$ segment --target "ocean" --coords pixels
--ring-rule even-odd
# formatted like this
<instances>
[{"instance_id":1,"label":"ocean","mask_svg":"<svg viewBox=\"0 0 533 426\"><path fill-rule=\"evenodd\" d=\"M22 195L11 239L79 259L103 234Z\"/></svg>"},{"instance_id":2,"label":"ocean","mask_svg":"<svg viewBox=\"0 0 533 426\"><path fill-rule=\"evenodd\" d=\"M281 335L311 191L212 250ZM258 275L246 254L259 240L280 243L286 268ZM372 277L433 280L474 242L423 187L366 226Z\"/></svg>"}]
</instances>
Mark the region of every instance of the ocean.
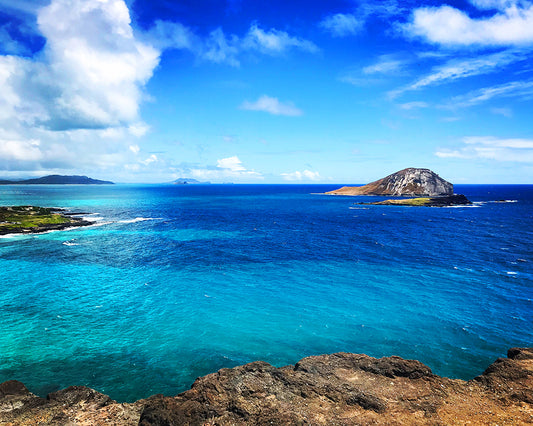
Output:
<instances>
[{"instance_id":1,"label":"ocean","mask_svg":"<svg viewBox=\"0 0 533 426\"><path fill-rule=\"evenodd\" d=\"M196 377L259 359L277 366L292 364L305 356L338 352L364 353L376 357L396 355L425 363L438 375L471 380L512 346L533 346L533 185L455 185L455 192L464 194L476 204L468 207L442 208L355 205L370 198L319 195L340 185L156 185L71 186L31 185L23 186L0 186L0 205L33 205L62 207L84 213L98 223L94 226L36 235L0 238L0 382L16 378L39 396L72 385L87 385L120 401L132 401L157 393L174 395L189 388Z\"/></svg>"}]
</instances>

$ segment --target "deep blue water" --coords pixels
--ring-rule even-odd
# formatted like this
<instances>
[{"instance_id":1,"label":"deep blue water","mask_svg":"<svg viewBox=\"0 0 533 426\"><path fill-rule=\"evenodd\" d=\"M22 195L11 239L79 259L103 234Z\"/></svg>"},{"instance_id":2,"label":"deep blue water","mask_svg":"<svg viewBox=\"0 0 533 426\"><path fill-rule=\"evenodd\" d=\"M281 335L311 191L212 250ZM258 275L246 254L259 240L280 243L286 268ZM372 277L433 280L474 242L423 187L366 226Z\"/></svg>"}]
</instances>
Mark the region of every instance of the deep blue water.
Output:
<instances>
[{"instance_id":1,"label":"deep blue water","mask_svg":"<svg viewBox=\"0 0 533 426\"><path fill-rule=\"evenodd\" d=\"M477 203L475 207L437 208L353 205L370 199L316 195L339 185L261 185L149 186L117 185L113 186L0 186L0 203L66 207L73 210L98 213L99 226L44 234L0 239L0 380L21 379L33 392L41 395L71 385L88 385L120 401L130 401L156 393L174 394L188 389L197 376L259 359L279 366L293 363L308 355L344 351L369 354L377 357L394 355L421 360L439 374L467 380L481 373L496 357L504 356L509 346L533 346L533 186L482 186L456 185L455 189ZM494 203L503 199L517 202Z\"/></svg>"}]
</instances>

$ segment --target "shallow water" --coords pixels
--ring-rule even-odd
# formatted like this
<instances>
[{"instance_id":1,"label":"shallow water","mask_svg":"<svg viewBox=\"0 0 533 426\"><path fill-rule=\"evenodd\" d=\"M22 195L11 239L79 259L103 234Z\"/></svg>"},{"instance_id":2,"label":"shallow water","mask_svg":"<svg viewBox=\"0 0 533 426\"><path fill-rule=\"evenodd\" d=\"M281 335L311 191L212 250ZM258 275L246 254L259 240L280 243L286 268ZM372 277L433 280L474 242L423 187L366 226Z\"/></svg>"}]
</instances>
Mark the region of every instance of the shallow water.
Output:
<instances>
[{"instance_id":1,"label":"shallow water","mask_svg":"<svg viewBox=\"0 0 533 426\"><path fill-rule=\"evenodd\" d=\"M398 355L423 361L437 374L467 379L481 373L496 357L503 356L510 346L533 346L533 247L533 186L455 186L475 203L474 207L442 208L387 206L357 206L352 203L369 198L332 197L315 194L339 187L335 185L207 185L153 186L116 185L112 186L0 186L0 203L67 207L77 211L97 213L98 226L31 236L0 238L0 381L17 378L39 395L71 385L88 385L120 401L130 401L156 393L175 394L189 388L196 377L221 369L260 359L279 366L295 362L307 355L345 351L380 356Z\"/></svg>"}]
</instances>

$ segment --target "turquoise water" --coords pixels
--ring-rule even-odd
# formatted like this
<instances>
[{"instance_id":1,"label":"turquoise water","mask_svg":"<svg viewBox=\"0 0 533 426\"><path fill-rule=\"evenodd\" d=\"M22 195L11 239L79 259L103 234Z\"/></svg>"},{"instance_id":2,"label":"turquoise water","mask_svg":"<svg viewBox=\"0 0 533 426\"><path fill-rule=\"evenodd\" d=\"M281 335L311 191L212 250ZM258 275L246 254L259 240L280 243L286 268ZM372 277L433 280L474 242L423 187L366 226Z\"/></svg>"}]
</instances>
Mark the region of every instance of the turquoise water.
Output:
<instances>
[{"instance_id":1,"label":"turquoise water","mask_svg":"<svg viewBox=\"0 0 533 426\"><path fill-rule=\"evenodd\" d=\"M259 185L149 186L118 185L112 186L0 186L1 205L24 204L64 207L77 211L97 213L98 226L31 236L0 238L0 381L17 378L39 395L72 385L88 385L120 401L130 401L156 393L171 395L188 389L196 377L225 368L260 359L278 366L294 363L307 355L345 351L380 356L398 355L421 360L440 375L468 379L480 374L496 357L504 355L510 346L533 346L533 186L455 186L477 204L473 207L451 208L429 208L353 205L369 198L331 197L315 194L339 187L335 185Z\"/></svg>"}]
</instances>

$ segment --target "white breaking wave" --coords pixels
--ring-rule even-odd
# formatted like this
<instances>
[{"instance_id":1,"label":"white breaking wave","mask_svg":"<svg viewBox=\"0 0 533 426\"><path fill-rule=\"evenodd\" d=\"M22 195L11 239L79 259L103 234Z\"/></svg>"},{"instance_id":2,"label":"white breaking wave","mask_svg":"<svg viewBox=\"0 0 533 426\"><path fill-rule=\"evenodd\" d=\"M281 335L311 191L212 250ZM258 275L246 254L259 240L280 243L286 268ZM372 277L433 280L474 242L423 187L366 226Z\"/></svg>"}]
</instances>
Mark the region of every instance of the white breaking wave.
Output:
<instances>
[{"instance_id":1,"label":"white breaking wave","mask_svg":"<svg viewBox=\"0 0 533 426\"><path fill-rule=\"evenodd\" d=\"M162 218L150 218L138 217L134 219L132 219L117 221L117 223L122 223L127 224L140 222L144 221L155 220L162 220Z\"/></svg>"}]
</instances>

